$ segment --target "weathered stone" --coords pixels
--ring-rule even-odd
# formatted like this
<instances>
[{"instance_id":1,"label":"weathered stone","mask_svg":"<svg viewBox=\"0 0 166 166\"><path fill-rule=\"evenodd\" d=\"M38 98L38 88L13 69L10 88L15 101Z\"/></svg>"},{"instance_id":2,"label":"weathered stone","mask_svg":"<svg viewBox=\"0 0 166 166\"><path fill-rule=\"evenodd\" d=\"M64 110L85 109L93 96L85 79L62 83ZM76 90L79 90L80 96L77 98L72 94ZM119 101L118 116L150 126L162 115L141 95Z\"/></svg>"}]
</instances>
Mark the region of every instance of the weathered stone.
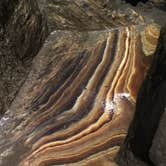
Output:
<instances>
[{"instance_id":1,"label":"weathered stone","mask_svg":"<svg viewBox=\"0 0 166 166\"><path fill-rule=\"evenodd\" d=\"M144 22L144 18L129 5L116 0L82 0L84 1L76 0L72 1L66 0L38 0L38 1L40 8L45 14L47 18L50 31L57 29L66 30L100 30L128 25L136 25L141 23L142 25Z\"/></svg>"},{"instance_id":2,"label":"weathered stone","mask_svg":"<svg viewBox=\"0 0 166 166\"><path fill-rule=\"evenodd\" d=\"M158 130L157 131L153 140L153 142L150 152L150 157L154 164L158 166L164 166L166 163L166 120L165 122L166 116L166 112L164 112L164 113L159 124Z\"/></svg>"},{"instance_id":3,"label":"weathered stone","mask_svg":"<svg viewBox=\"0 0 166 166\"><path fill-rule=\"evenodd\" d=\"M161 10L162 10L166 11L166 1L164 0L152 0L149 2L152 2L154 6L155 6Z\"/></svg>"},{"instance_id":4,"label":"weathered stone","mask_svg":"<svg viewBox=\"0 0 166 166\"><path fill-rule=\"evenodd\" d=\"M47 35L47 29L46 22L39 11L36 1L32 0L22 0L20 1L16 0L10 1L2 0L0 3L0 8L2 9L0 13L0 114L6 111L15 97L21 85L23 84L30 69L32 59L36 55Z\"/></svg>"}]
</instances>

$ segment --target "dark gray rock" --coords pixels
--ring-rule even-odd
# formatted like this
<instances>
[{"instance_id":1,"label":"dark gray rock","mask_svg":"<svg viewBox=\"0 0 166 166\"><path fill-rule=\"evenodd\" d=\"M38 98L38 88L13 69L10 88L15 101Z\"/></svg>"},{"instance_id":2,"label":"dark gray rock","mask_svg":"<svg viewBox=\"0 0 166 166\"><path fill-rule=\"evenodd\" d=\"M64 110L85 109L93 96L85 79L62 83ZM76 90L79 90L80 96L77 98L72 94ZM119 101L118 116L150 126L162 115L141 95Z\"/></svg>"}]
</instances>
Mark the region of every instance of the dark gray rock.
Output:
<instances>
[{"instance_id":1,"label":"dark gray rock","mask_svg":"<svg viewBox=\"0 0 166 166\"><path fill-rule=\"evenodd\" d=\"M118 162L119 166L148 166L150 165L146 163L135 157L135 155L129 150L128 149L125 153L125 155L118 158Z\"/></svg>"},{"instance_id":2,"label":"dark gray rock","mask_svg":"<svg viewBox=\"0 0 166 166\"><path fill-rule=\"evenodd\" d=\"M166 111L165 111L160 121L160 123L154 138L153 141L153 142L150 152L150 157L153 162L156 166L165 166L166 164Z\"/></svg>"}]
</instances>

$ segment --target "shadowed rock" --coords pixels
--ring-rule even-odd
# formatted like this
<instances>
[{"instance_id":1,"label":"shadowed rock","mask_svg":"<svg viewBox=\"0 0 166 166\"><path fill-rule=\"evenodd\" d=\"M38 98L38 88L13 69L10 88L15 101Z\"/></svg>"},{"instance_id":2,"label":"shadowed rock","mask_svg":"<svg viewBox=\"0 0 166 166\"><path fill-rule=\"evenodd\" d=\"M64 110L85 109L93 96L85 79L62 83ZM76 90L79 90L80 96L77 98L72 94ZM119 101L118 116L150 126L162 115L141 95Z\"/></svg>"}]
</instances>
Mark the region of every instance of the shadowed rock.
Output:
<instances>
[{"instance_id":1,"label":"shadowed rock","mask_svg":"<svg viewBox=\"0 0 166 166\"><path fill-rule=\"evenodd\" d=\"M47 35L47 31L46 22L43 18L38 8L36 1L30 0L25 0L21 1L17 0L10 1L6 0L2 0L0 3L0 62L0 115L7 110L17 93L21 85L23 84L30 69L32 59L36 55Z\"/></svg>"}]
</instances>

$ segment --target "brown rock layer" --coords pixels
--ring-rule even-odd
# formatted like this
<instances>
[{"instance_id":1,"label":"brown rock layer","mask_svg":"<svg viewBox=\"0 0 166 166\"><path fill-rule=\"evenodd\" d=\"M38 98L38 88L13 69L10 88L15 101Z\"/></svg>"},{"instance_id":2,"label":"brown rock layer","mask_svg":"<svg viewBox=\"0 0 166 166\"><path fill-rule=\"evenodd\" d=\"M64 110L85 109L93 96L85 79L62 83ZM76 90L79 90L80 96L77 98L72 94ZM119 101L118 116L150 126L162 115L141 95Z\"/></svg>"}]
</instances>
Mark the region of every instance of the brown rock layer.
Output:
<instances>
[{"instance_id":1,"label":"brown rock layer","mask_svg":"<svg viewBox=\"0 0 166 166\"><path fill-rule=\"evenodd\" d=\"M155 48L158 39L159 31L158 27L154 24L143 27L130 26L130 27L103 31L85 32L54 31L50 36L34 62L33 68L26 82L17 98L11 107L11 111L15 111L14 117L10 111L0 120L1 129L7 128L1 132L0 148L2 165L9 165L9 163L22 166L59 165L101 165L116 165L114 159L127 134L128 128L133 116L135 108L135 104L139 88L151 63L152 56L150 56Z\"/></svg>"}]
</instances>

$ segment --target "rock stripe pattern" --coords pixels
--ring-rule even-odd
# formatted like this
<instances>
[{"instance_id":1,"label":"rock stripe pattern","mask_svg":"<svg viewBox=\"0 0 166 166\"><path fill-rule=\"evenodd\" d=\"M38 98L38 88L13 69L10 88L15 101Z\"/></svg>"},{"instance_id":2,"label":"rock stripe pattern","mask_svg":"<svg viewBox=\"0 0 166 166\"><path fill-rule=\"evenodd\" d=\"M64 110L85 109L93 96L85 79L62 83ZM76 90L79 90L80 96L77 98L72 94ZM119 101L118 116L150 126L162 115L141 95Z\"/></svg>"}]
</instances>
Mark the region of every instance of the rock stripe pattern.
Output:
<instances>
[{"instance_id":1,"label":"rock stripe pattern","mask_svg":"<svg viewBox=\"0 0 166 166\"><path fill-rule=\"evenodd\" d=\"M125 138L135 110L135 104L139 88L151 63L153 56L146 56L149 49L151 51L148 55L152 55L152 49L145 48L151 46L154 48L157 43L159 32L157 27L155 33L144 33L151 32L151 28L157 25L151 25L144 27L139 27L133 26L105 31L81 32L68 32L64 31L52 33L44 47L38 55L47 54L49 60L38 74L34 82L25 94L28 99L25 99L23 103L18 104L22 112L29 112L28 118L21 120L19 124L13 128L13 132L12 137L8 138L9 142L16 145L21 141L21 146L26 147L25 152L18 158L18 165L23 166L75 165L82 166L98 165L103 166L116 166L114 159L119 149ZM145 40L151 44L144 44L144 38L150 38L150 35L153 36L153 40ZM28 103L23 109L24 102ZM17 148L13 151L17 152Z\"/></svg>"}]
</instances>

